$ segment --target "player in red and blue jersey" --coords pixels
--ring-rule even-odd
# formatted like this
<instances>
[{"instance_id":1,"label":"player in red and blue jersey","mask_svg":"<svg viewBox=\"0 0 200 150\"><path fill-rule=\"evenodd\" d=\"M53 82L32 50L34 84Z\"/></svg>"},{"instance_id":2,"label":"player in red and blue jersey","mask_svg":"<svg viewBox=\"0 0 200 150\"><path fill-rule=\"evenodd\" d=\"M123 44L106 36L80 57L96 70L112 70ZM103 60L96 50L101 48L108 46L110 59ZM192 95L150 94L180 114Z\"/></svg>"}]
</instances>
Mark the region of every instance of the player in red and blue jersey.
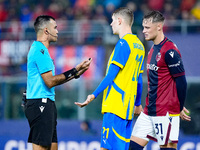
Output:
<instances>
[{"instance_id":1,"label":"player in red and blue jersey","mask_svg":"<svg viewBox=\"0 0 200 150\"><path fill-rule=\"evenodd\" d=\"M171 115L176 116L180 114L180 110L183 110L184 98L179 98L178 96L176 84L176 80L180 80L176 77L180 77L183 81L182 84L186 84L185 77L185 73L183 65L181 58L181 55L175 44L170 40L166 37L164 37L164 40L160 43L152 47L149 52L147 61L147 65L148 87L148 94L146 98L146 105L144 109L144 113L151 116L165 116L167 112ZM185 93L186 88L184 88L184 92L179 96L185 97L186 91Z\"/></svg>"},{"instance_id":2,"label":"player in red and blue jersey","mask_svg":"<svg viewBox=\"0 0 200 150\"><path fill-rule=\"evenodd\" d=\"M184 103L186 95L187 84L185 76L185 72L180 52L174 43L166 37L163 32L164 16L160 12L156 11L152 11L143 17L143 32L147 41L153 41L154 43L148 54L147 63L148 89L148 93L146 99L146 104L144 110L140 115L137 120L132 133L130 146L131 150L142 150L145 145L151 140L157 141L160 146L161 150L175 150L177 147L178 140L180 119L179 116L184 120L190 121L191 118L184 113L189 111L184 107Z\"/></svg>"}]
</instances>

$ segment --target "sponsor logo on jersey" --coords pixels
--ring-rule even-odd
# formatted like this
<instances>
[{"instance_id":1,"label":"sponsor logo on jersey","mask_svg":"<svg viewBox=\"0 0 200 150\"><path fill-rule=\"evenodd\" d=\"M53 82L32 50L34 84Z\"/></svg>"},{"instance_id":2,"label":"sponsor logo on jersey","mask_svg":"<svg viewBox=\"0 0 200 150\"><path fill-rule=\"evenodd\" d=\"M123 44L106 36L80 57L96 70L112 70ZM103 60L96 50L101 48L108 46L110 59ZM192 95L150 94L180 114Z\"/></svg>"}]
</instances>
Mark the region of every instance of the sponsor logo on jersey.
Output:
<instances>
[{"instance_id":1,"label":"sponsor logo on jersey","mask_svg":"<svg viewBox=\"0 0 200 150\"><path fill-rule=\"evenodd\" d=\"M179 60L176 64L168 65L169 69L171 67L176 67L180 66L180 62Z\"/></svg>"},{"instance_id":2,"label":"sponsor logo on jersey","mask_svg":"<svg viewBox=\"0 0 200 150\"><path fill-rule=\"evenodd\" d=\"M158 71L159 67L154 64L147 64L147 69L155 71Z\"/></svg>"}]
</instances>

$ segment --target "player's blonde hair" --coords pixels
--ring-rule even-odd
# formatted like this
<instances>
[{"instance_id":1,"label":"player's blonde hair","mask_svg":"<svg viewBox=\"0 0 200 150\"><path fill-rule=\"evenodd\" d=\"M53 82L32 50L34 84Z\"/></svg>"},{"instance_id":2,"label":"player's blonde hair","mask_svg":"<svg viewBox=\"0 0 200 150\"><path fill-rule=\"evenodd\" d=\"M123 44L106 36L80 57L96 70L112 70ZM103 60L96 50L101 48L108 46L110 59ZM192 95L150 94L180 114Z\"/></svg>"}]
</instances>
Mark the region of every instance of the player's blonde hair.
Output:
<instances>
[{"instance_id":1,"label":"player's blonde hair","mask_svg":"<svg viewBox=\"0 0 200 150\"><path fill-rule=\"evenodd\" d=\"M122 7L120 8L115 10L112 15L119 15L125 19L126 23L130 26L132 26L134 19L133 11L126 7Z\"/></svg>"}]
</instances>

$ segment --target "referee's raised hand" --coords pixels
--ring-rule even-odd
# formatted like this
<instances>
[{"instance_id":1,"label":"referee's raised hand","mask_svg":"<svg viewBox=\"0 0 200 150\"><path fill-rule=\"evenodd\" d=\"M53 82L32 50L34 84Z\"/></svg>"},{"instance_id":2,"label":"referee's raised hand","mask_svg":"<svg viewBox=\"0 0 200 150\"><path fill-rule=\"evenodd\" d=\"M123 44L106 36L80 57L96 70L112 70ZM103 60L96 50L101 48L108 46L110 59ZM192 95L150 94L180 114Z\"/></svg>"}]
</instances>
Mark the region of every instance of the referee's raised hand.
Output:
<instances>
[{"instance_id":1,"label":"referee's raised hand","mask_svg":"<svg viewBox=\"0 0 200 150\"><path fill-rule=\"evenodd\" d=\"M78 72L78 74L79 76L83 74L86 70L88 70L89 67L92 60L92 58L88 58L90 59L85 60L79 64L75 67Z\"/></svg>"},{"instance_id":2,"label":"referee's raised hand","mask_svg":"<svg viewBox=\"0 0 200 150\"><path fill-rule=\"evenodd\" d=\"M88 105L91 101L95 99L95 97L92 93L91 95L88 95L86 100L82 103L79 102L75 102L75 104L81 108Z\"/></svg>"}]
</instances>

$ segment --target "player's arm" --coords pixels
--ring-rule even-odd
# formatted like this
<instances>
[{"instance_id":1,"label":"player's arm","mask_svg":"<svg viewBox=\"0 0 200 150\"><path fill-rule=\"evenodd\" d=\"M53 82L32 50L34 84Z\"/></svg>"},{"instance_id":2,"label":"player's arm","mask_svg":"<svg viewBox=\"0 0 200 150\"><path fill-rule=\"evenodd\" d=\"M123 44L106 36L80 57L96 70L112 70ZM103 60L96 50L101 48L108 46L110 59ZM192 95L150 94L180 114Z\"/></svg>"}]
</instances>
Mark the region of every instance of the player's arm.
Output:
<instances>
[{"instance_id":1,"label":"player's arm","mask_svg":"<svg viewBox=\"0 0 200 150\"><path fill-rule=\"evenodd\" d=\"M137 93L135 103L134 115L137 116L143 111L143 109L141 103L141 99L142 95L143 85L142 74L144 70L144 61L143 61L140 72L138 79L137 88Z\"/></svg>"},{"instance_id":2,"label":"player's arm","mask_svg":"<svg viewBox=\"0 0 200 150\"><path fill-rule=\"evenodd\" d=\"M80 107L83 107L87 105L93 100L109 85L110 85L117 75L121 67L121 70L125 65L129 57L130 53L130 49L128 44L124 39L120 39L116 45L115 48L114 54L112 59L111 64L108 69L108 72L106 76L97 88L93 93L94 94L89 95L85 101L86 102L80 103L76 102L74 103Z\"/></svg>"},{"instance_id":3,"label":"player's arm","mask_svg":"<svg viewBox=\"0 0 200 150\"><path fill-rule=\"evenodd\" d=\"M175 79L177 91L178 97L180 104L180 117L182 120L191 121L191 117L186 114L186 113L190 113L189 112L184 106L184 104L186 97L187 84L186 80L185 75L181 75L183 76L176 77Z\"/></svg>"},{"instance_id":4,"label":"player's arm","mask_svg":"<svg viewBox=\"0 0 200 150\"><path fill-rule=\"evenodd\" d=\"M134 115L137 116L140 114L143 109L141 103L142 92L143 88L142 73L140 73L138 79L137 90L137 94L136 98L135 103Z\"/></svg>"},{"instance_id":5,"label":"player's arm","mask_svg":"<svg viewBox=\"0 0 200 150\"><path fill-rule=\"evenodd\" d=\"M115 78L120 70L120 67L116 66L118 65L112 64L111 64L109 68L108 74L106 76L102 81L95 91L92 93L95 97L96 98L105 88L111 84L112 84L112 82Z\"/></svg>"},{"instance_id":6,"label":"player's arm","mask_svg":"<svg viewBox=\"0 0 200 150\"><path fill-rule=\"evenodd\" d=\"M105 77L94 92L90 95L88 95L87 100L86 98L85 102L81 103L76 102L74 103L80 107L83 107L87 105L99 95L105 88L111 84L112 84L112 82L115 78L120 70L120 67L116 66L118 65L112 64L111 64L108 71L107 75Z\"/></svg>"},{"instance_id":7,"label":"player's arm","mask_svg":"<svg viewBox=\"0 0 200 150\"><path fill-rule=\"evenodd\" d=\"M76 66L76 67L61 74L53 76L53 75L52 71L49 71L41 74L42 77L46 85L50 88L51 88L58 85L62 84L71 80L75 78L77 78L81 75L88 69L91 62L91 58L90 60L86 60Z\"/></svg>"},{"instance_id":8,"label":"player's arm","mask_svg":"<svg viewBox=\"0 0 200 150\"><path fill-rule=\"evenodd\" d=\"M180 111L182 111L184 104L186 96L187 83L185 77L185 72L184 68L180 54L176 50L172 49L170 50L168 50L165 55L165 61L168 66L170 73L173 76L176 83L176 85L177 93L180 104Z\"/></svg>"},{"instance_id":9,"label":"player's arm","mask_svg":"<svg viewBox=\"0 0 200 150\"><path fill-rule=\"evenodd\" d=\"M187 84L185 76L185 72L181 57L179 53L175 50L172 49L172 50L167 51L165 55L165 62L167 63L170 73L174 78L176 85L177 93L180 105L180 117L185 120L190 121L190 117L189 116L185 114L184 103L186 98Z\"/></svg>"},{"instance_id":10,"label":"player's arm","mask_svg":"<svg viewBox=\"0 0 200 150\"><path fill-rule=\"evenodd\" d=\"M187 84L186 80L185 75L180 76L175 78L174 79L176 83L176 86L178 98L180 103L180 111L184 110L183 109L184 104L186 97Z\"/></svg>"}]
</instances>

